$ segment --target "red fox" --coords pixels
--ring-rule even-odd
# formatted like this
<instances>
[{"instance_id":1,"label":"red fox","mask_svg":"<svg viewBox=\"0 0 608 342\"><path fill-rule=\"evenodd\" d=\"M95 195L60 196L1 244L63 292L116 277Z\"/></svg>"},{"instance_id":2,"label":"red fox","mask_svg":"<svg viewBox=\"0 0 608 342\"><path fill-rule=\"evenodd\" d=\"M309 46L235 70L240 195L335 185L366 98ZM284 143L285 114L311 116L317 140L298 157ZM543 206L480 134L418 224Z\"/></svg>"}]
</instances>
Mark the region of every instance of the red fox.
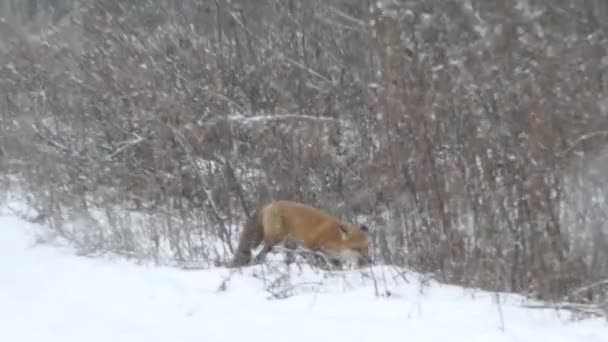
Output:
<instances>
[{"instance_id":1,"label":"red fox","mask_svg":"<svg viewBox=\"0 0 608 342\"><path fill-rule=\"evenodd\" d=\"M263 248L253 261L258 262L276 245L287 242L295 244L316 252L320 252L333 260L358 259L360 265L370 262L368 247L368 228L364 226L358 227L347 224L319 209L298 202L279 200L268 204L258 209L246 222L231 267L245 266L251 262L252 250L257 247L263 242Z\"/></svg>"}]
</instances>

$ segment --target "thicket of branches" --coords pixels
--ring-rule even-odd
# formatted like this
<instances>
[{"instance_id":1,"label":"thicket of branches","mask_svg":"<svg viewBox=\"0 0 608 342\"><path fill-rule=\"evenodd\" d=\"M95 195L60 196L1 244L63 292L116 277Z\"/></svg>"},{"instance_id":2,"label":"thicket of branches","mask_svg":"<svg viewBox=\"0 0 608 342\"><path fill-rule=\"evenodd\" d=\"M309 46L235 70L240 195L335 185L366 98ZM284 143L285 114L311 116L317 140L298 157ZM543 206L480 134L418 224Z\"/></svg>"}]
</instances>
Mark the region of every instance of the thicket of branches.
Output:
<instances>
[{"instance_id":1,"label":"thicket of branches","mask_svg":"<svg viewBox=\"0 0 608 342\"><path fill-rule=\"evenodd\" d=\"M16 175L43 220L90 252L110 251L171 262L204 262L222 264L231 256L241 223L258 204L281 197L315 204L350 221L369 224L372 229L374 262L408 266L450 282L495 290L513 291L548 299L561 299L584 286L571 300L602 301L602 281L608 274L606 144L608 140L608 4L604 1L469 1L441 0L379 1L236 1L118 1L17 1L3 0L0 29L0 164L5 174Z\"/></svg>"}]
</instances>

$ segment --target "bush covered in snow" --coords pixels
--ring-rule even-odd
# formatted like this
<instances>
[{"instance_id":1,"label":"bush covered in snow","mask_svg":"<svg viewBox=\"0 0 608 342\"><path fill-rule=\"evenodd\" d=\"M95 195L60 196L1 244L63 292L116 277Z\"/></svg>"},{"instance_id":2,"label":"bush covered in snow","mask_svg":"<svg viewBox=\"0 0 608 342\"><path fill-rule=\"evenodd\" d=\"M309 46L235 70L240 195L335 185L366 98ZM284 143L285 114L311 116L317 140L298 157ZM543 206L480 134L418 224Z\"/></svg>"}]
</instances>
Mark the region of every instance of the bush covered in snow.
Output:
<instances>
[{"instance_id":1,"label":"bush covered in snow","mask_svg":"<svg viewBox=\"0 0 608 342\"><path fill-rule=\"evenodd\" d=\"M2 1L0 17L0 166L7 177L1 186L17 181L41 218L88 253L112 252L169 263L223 264L232 254L241 224L256 206L271 199L290 198L320 206L346 219L372 226L375 262L407 266L452 283L528 294L547 299L603 300L602 280L608 273L606 145L608 137L608 68L606 2L534 1L505 2L440 0L388 2L348 1L193 1L112 0Z\"/></svg>"}]
</instances>

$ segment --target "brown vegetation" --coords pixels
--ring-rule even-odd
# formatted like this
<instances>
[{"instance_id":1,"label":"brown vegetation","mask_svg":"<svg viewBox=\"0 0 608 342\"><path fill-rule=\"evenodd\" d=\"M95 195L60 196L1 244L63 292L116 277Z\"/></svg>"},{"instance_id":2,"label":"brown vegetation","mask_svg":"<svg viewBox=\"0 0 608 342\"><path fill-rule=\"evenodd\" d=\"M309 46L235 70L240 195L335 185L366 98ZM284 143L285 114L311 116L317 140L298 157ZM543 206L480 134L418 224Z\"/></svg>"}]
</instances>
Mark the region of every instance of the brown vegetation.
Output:
<instances>
[{"instance_id":1,"label":"brown vegetation","mask_svg":"<svg viewBox=\"0 0 608 342\"><path fill-rule=\"evenodd\" d=\"M606 143L608 139L608 5L602 1L379 1L128 1L2 1L0 29L0 164L3 174L15 176L34 207L55 229L90 252L110 251L163 262L224 264L233 253L239 229L256 205L275 199L291 199L322 207L371 227L374 260L432 273L444 281L488 289L517 292L547 299L569 299L592 302L603 301L602 280L608 278Z\"/></svg>"}]
</instances>

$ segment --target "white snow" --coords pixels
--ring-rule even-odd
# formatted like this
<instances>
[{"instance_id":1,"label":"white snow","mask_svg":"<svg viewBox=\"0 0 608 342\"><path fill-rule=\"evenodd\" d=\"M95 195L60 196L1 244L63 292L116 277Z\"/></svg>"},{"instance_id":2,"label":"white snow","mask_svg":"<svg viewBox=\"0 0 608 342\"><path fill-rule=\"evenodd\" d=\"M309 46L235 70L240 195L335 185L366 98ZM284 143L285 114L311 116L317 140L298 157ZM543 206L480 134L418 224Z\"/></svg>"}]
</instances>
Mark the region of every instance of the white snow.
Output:
<instances>
[{"instance_id":1,"label":"white snow","mask_svg":"<svg viewBox=\"0 0 608 342\"><path fill-rule=\"evenodd\" d=\"M14 342L37 341L51 342L190 341L202 342L225 341L359 341L445 341L453 342L498 341L608 342L608 325L603 318L572 322L567 314L549 310L533 310L520 307L521 298L501 294L501 305L496 305L496 295L429 282L429 286L422 286L421 277L407 272L408 284L391 268L378 266L372 269L381 293L391 292L391 296L376 296L373 282L359 271L350 271L329 276L309 269L300 274L295 267L290 274L290 282L294 287L283 285L273 289L277 291L292 289L292 296L284 299L270 299L270 281L280 279L279 274L260 268L251 268L231 274L232 270L218 269L190 271L139 265L115 258L91 258L79 256L64 242L45 231L43 227L29 223L6 211L0 213L0 341ZM267 282L252 275L266 272ZM226 278L225 290L219 289Z\"/></svg>"}]
</instances>

